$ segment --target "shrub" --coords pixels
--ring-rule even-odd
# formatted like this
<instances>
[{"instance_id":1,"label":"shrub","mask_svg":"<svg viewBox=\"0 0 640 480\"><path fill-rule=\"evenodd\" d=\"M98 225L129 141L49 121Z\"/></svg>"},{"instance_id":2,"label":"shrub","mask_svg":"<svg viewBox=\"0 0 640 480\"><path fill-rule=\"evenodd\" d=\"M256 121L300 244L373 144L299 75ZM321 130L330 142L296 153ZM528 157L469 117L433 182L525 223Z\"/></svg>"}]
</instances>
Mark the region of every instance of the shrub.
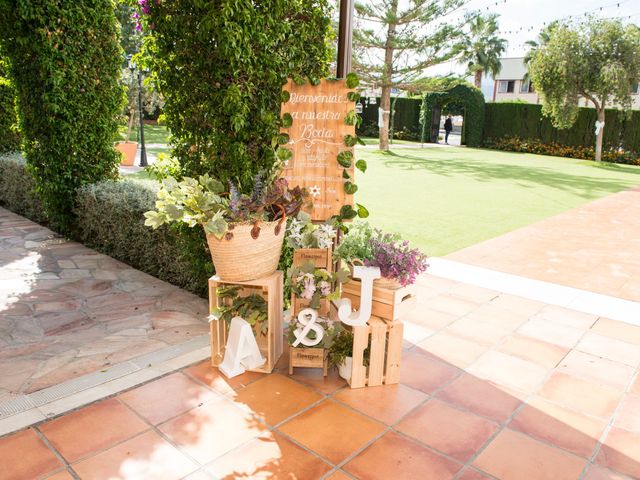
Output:
<instances>
[{"instance_id":1,"label":"shrub","mask_svg":"<svg viewBox=\"0 0 640 480\"><path fill-rule=\"evenodd\" d=\"M77 187L106 178L116 178L119 156L113 147L118 128L116 119L124 100L122 89L119 84L122 51L118 42L118 27L112 0L78 0L71 2L53 2L49 0L16 1L1 0L0 5L0 34L4 52L9 56L10 74L16 85L20 124L28 166L36 181L36 188L53 226L66 233L71 231L73 203Z\"/></svg>"},{"instance_id":2,"label":"shrub","mask_svg":"<svg viewBox=\"0 0 640 480\"><path fill-rule=\"evenodd\" d=\"M42 223L46 219L42 205L35 192L35 185L33 179L27 170L25 160L21 154L17 153L0 155L0 205L14 212L24 216L34 221Z\"/></svg>"},{"instance_id":3,"label":"shrub","mask_svg":"<svg viewBox=\"0 0 640 480\"><path fill-rule=\"evenodd\" d=\"M20 137L17 128L17 120L15 108L15 90L11 81L8 77L7 64L0 56L0 153L14 151L20 149Z\"/></svg>"},{"instance_id":4,"label":"shrub","mask_svg":"<svg viewBox=\"0 0 640 480\"><path fill-rule=\"evenodd\" d=\"M205 246L206 242L202 236L199 242L191 243L178 229L164 226L154 230L145 226L143 213L153 208L159 186L155 181L120 180L122 181L105 181L80 187L76 199L77 232L80 241L90 247L170 283L177 285L202 296L206 296L207 280L213 273L212 262ZM193 268L196 262L200 262L199 268Z\"/></svg>"},{"instance_id":5,"label":"shrub","mask_svg":"<svg viewBox=\"0 0 640 480\"><path fill-rule=\"evenodd\" d=\"M184 175L191 176L208 173L227 184L227 180L236 181L244 194L251 189L254 175L261 170L270 170L275 161L274 150L279 132L279 114L282 86L288 77L318 79L328 74L330 18L329 0L239 0L232 2L195 2L191 0L156 1L139 0L141 21L148 34L145 38L145 49L158 88L165 100L164 112L168 128L172 132L173 155L179 159Z\"/></svg>"},{"instance_id":6,"label":"shrub","mask_svg":"<svg viewBox=\"0 0 640 480\"><path fill-rule=\"evenodd\" d=\"M544 143L536 139L522 139L516 136L511 136L498 139L487 139L484 143L484 147L492 149L507 151L529 153L580 159L594 160L595 156L595 147L573 146L564 145L554 142L548 143ZM614 149L610 148L602 152L602 161L633 165L640 165L640 153L625 151L621 149Z\"/></svg>"}]
</instances>

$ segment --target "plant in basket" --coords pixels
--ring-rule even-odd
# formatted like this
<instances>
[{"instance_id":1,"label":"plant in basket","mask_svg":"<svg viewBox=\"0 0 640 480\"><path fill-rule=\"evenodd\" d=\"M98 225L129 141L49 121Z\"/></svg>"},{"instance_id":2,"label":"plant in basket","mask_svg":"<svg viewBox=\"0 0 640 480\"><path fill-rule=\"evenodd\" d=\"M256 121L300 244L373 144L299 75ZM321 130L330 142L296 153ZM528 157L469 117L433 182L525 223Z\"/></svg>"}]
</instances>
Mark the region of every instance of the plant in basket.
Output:
<instances>
[{"instance_id":1,"label":"plant in basket","mask_svg":"<svg viewBox=\"0 0 640 480\"><path fill-rule=\"evenodd\" d=\"M163 180L157 196L156 209L145 213L145 225L155 228L167 223L180 222L192 227L199 225L204 228L216 271L219 277L226 281L246 281L269 275L276 270L284 238L286 217L297 215L307 198L307 192L299 187L289 188L285 179L259 173L255 178L252 191L247 194L239 192L236 186L229 181L228 190L220 181L205 174L196 179L185 177L180 181L170 177Z\"/></svg>"},{"instance_id":2,"label":"plant in basket","mask_svg":"<svg viewBox=\"0 0 640 480\"><path fill-rule=\"evenodd\" d=\"M292 291L298 298L309 300L309 307L315 309L320 308L320 301L324 299L329 300L335 300L340 299L339 284L348 282L348 272L344 270L339 271L333 274L322 268L316 268L314 264L310 262L306 262L301 266L293 266L288 269L288 277L290 281Z\"/></svg>"},{"instance_id":3,"label":"plant in basket","mask_svg":"<svg viewBox=\"0 0 640 480\"><path fill-rule=\"evenodd\" d=\"M378 229L374 229L368 224L363 222L354 225L334 253L334 257L352 265L361 263L367 266L379 268L383 278L377 284L393 288L397 288L415 283L417 276L428 268L427 256L417 249L410 247L408 241L402 239L399 234L385 233Z\"/></svg>"}]
</instances>

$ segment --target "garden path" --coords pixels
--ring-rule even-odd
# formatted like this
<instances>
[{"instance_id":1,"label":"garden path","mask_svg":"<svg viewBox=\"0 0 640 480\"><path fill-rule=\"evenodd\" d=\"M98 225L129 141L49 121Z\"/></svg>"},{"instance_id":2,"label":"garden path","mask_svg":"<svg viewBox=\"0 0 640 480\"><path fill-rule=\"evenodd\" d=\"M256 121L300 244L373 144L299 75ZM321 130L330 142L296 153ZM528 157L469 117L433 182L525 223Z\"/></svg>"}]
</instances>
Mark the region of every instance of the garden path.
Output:
<instances>
[{"instance_id":1,"label":"garden path","mask_svg":"<svg viewBox=\"0 0 640 480\"><path fill-rule=\"evenodd\" d=\"M183 343L208 334L207 301L79 244L62 238L46 228L0 207L0 373L0 403L64 382L70 379Z\"/></svg>"},{"instance_id":2,"label":"garden path","mask_svg":"<svg viewBox=\"0 0 640 480\"><path fill-rule=\"evenodd\" d=\"M577 288L633 301L640 301L640 187L613 194L571 210L500 236L449 254L446 259L530 278Z\"/></svg>"}]
</instances>

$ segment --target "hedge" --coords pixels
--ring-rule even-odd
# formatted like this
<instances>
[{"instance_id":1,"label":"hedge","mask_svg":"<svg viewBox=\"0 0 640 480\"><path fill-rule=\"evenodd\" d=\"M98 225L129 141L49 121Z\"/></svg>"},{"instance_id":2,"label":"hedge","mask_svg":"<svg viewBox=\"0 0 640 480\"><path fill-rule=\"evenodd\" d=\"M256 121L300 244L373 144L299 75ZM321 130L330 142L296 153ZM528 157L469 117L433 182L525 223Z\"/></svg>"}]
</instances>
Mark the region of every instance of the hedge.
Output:
<instances>
[{"instance_id":1,"label":"hedge","mask_svg":"<svg viewBox=\"0 0 640 480\"><path fill-rule=\"evenodd\" d=\"M15 108L15 90L11 81L8 77L7 64L0 56L0 153L15 151L19 149L20 145L20 137L17 128L17 118Z\"/></svg>"},{"instance_id":2,"label":"hedge","mask_svg":"<svg viewBox=\"0 0 640 480\"><path fill-rule=\"evenodd\" d=\"M113 0L86 0L64 1L36 0L1 0L0 5L0 40L3 52L9 57L9 71L16 87L20 127L29 168L36 179L36 187L53 228L68 234L73 222L72 213L75 190L81 185L108 178L117 178L119 156L113 145L118 133L117 117L123 104L123 90L119 83L123 56L118 41L119 28L114 12Z\"/></svg>"},{"instance_id":3,"label":"hedge","mask_svg":"<svg viewBox=\"0 0 640 480\"><path fill-rule=\"evenodd\" d=\"M550 120L542 115L542 105L518 103L487 103L485 110L485 117L483 137L485 141L489 139L494 140L509 137L517 137L524 140L535 139L548 145L553 143L570 146L591 147L595 145L595 131L596 111L592 108L580 108L576 122L571 128L561 130L553 127ZM624 112L616 110L606 110L603 149L621 148L631 152L640 152L640 110L633 110L629 116Z\"/></svg>"},{"instance_id":4,"label":"hedge","mask_svg":"<svg viewBox=\"0 0 640 480\"><path fill-rule=\"evenodd\" d=\"M420 141L420 126L419 122L422 99L400 98L392 99L392 106L395 100L395 113L393 119L393 129L394 133L393 137L398 139ZM365 136L376 137L379 135L378 122L378 109L380 105L380 98L376 96L376 103L369 103L368 101L364 104L362 113L360 114L363 120L356 133L360 136ZM368 100L364 96L362 100Z\"/></svg>"},{"instance_id":5,"label":"hedge","mask_svg":"<svg viewBox=\"0 0 640 480\"><path fill-rule=\"evenodd\" d=\"M0 205L14 212L24 216L36 222L41 223L45 222L46 218L42 205L35 192L35 184L33 178L27 171L25 159L21 154L17 153L0 155Z\"/></svg>"}]
</instances>

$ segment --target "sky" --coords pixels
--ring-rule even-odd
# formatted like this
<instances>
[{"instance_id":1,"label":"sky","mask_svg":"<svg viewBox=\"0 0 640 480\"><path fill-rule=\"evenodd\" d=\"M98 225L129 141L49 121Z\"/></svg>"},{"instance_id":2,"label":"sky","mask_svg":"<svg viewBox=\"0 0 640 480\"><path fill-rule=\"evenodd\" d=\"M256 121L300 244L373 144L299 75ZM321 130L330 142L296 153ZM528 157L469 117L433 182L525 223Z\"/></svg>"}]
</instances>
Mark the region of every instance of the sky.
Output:
<instances>
[{"instance_id":1,"label":"sky","mask_svg":"<svg viewBox=\"0 0 640 480\"><path fill-rule=\"evenodd\" d=\"M528 49L525 42L536 38L537 34L545 25L556 19L567 17L574 19L584 18L585 11L601 17L623 17L631 16L631 18L624 18L624 22L640 23L640 0L470 0L466 8L470 10L478 10L484 13L496 13L500 15L499 20L502 37L508 40L509 44L505 57L519 57L524 55ZM429 69L429 74L464 73L465 67L452 62Z\"/></svg>"}]
</instances>

